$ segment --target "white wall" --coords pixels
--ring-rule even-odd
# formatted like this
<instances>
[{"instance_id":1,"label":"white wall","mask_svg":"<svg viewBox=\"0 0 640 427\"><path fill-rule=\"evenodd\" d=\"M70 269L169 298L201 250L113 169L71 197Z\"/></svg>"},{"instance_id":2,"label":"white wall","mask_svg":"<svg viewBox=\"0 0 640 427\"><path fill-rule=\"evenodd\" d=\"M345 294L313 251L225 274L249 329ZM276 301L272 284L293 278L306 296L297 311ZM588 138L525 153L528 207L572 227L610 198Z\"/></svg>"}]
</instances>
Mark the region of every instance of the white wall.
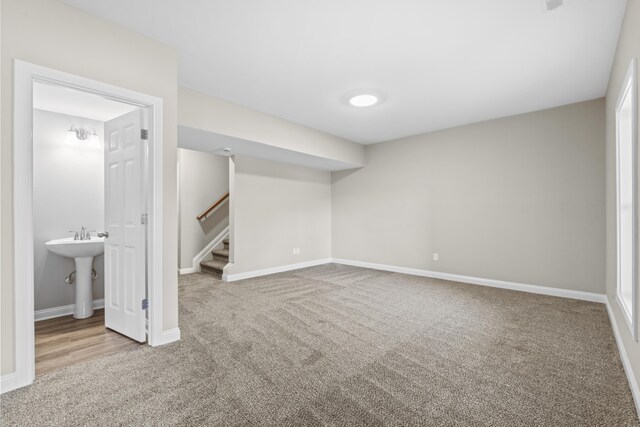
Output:
<instances>
[{"instance_id":1,"label":"white wall","mask_svg":"<svg viewBox=\"0 0 640 427\"><path fill-rule=\"evenodd\" d=\"M615 107L622 84L632 58L640 58L640 0L628 0L626 12L608 87L606 101L606 214L606 228L607 232L606 249L606 291L622 341L634 375L636 390L640 390L640 343L634 340L627 325L622 313L615 300L617 259L616 254L616 182L615 159ZM636 304L640 304L640 292L638 292ZM640 409L640 399L636 403ZM640 109L638 119L640 124Z\"/></svg>"},{"instance_id":2,"label":"white wall","mask_svg":"<svg viewBox=\"0 0 640 427\"><path fill-rule=\"evenodd\" d=\"M229 191L229 158L202 152L184 149L178 149L179 175L179 239L180 245L179 252L180 268L191 268L193 258L229 225L229 204L225 203L203 221L199 221L195 218L222 196Z\"/></svg>"},{"instance_id":3,"label":"white wall","mask_svg":"<svg viewBox=\"0 0 640 427\"><path fill-rule=\"evenodd\" d=\"M14 372L15 312L21 308L14 305L13 241L20 236L13 236L13 164L13 68L15 59L21 60L158 97L163 99L163 246L163 315L163 330L168 331L178 327L177 261L177 162L176 153L177 131L177 55L174 49L136 33L56 1L46 0L2 0L1 27L1 77L2 93L1 106L2 134L0 146L1 154L0 206L1 212L1 274L0 297L1 328L0 333L1 363L0 372L4 375Z\"/></svg>"},{"instance_id":4,"label":"white wall","mask_svg":"<svg viewBox=\"0 0 640 427\"><path fill-rule=\"evenodd\" d=\"M596 100L588 102L421 135L366 147L367 165L359 170L333 173L332 202L332 257L574 290L604 293L604 101ZM439 261L432 261L432 253L439 253Z\"/></svg>"},{"instance_id":5,"label":"white wall","mask_svg":"<svg viewBox=\"0 0 640 427\"><path fill-rule=\"evenodd\" d=\"M103 122L45 111L34 110L33 155L34 186L33 201L34 218L35 310L74 304L74 285L65 283L65 277L75 270L74 259L53 254L45 246L45 242L54 239L73 236L68 230L79 230L83 224L90 230L104 231L104 167ZM102 254L93 260L98 276L93 283L94 299L104 298L104 260ZM67 131L71 125L78 127L95 129L99 137L80 141L74 134Z\"/></svg>"},{"instance_id":6,"label":"white wall","mask_svg":"<svg viewBox=\"0 0 640 427\"><path fill-rule=\"evenodd\" d=\"M325 259L331 257L331 178L329 172L321 171L263 160L235 157L234 187L232 193L235 215L233 221L234 232L232 242L236 262L225 269L225 274L235 274L298 263ZM292 254L292 248L300 248L300 254Z\"/></svg>"}]
</instances>

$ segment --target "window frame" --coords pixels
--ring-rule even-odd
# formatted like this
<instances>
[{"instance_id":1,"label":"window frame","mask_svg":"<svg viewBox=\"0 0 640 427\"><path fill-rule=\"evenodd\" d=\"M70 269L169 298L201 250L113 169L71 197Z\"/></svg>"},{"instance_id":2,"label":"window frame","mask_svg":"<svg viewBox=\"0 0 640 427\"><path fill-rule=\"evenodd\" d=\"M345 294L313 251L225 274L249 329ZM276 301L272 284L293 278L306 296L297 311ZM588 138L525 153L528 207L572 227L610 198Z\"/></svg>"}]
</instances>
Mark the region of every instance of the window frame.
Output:
<instances>
[{"instance_id":1,"label":"window frame","mask_svg":"<svg viewBox=\"0 0 640 427\"><path fill-rule=\"evenodd\" d=\"M616 105L614 118L615 122L616 198L616 283L615 298L625 319L634 340L638 342L638 214L638 104L637 61L634 57L631 62L623 83ZM621 296L622 282L621 278L622 274L621 222L620 147L621 147L619 115L629 96L631 100L631 141L632 163L632 181L631 185L632 199L632 222L631 227L632 231L631 278L632 285L631 307L628 307Z\"/></svg>"}]
</instances>

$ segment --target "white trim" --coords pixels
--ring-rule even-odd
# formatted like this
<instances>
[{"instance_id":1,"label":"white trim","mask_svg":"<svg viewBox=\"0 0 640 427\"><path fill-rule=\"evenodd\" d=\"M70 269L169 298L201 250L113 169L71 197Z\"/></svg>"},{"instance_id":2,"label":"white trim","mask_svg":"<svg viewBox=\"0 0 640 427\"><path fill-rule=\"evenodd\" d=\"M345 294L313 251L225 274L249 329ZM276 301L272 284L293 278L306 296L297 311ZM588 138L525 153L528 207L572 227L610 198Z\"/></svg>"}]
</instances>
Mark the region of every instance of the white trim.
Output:
<instances>
[{"instance_id":1,"label":"white trim","mask_svg":"<svg viewBox=\"0 0 640 427\"><path fill-rule=\"evenodd\" d=\"M184 275L189 274L196 273L199 271L191 267L187 268L182 268L178 269L179 276L180 275Z\"/></svg>"},{"instance_id":2,"label":"white trim","mask_svg":"<svg viewBox=\"0 0 640 427\"><path fill-rule=\"evenodd\" d=\"M251 278L268 275L315 266L326 264L333 262L331 258L309 261L281 266L233 274L229 274L223 273L222 278L223 281L229 282Z\"/></svg>"},{"instance_id":3,"label":"white trim","mask_svg":"<svg viewBox=\"0 0 640 427\"><path fill-rule=\"evenodd\" d=\"M12 147L13 151L13 193L14 247L14 317L15 321L14 338L14 353L15 369L14 388L18 388L32 383L35 376L34 319L34 285L32 202L32 148L32 113L33 73L28 65L19 61L15 61L14 76L14 119Z\"/></svg>"},{"instance_id":4,"label":"white trim","mask_svg":"<svg viewBox=\"0 0 640 427\"><path fill-rule=\"evenodd\" d=\"M229 263L235 263L235 241L234 237L235 229L235 183L236 177L235 156L229 156L229 164L228 162L229 170L229 219Z\"/></svg>"},{"instance_id":5,"label":"white trim","mask_svg":"<svg viewBox=\"0 0 640 427\"><path fill-rule=\"evenodd\" d=\"M163 270L164 265L163 244L163 196L164 192L163 185L163 164L164 160L163 149L163 99L140 94L140 100L146 104L151 111L151 120L147 142L148 152L148 172L147 181L152 188L146 188L148 217L147 240L147 297L148 301L147 322L148 327L147 342L153 346L158 341L162 341L164 317Z\"/></svg>"},{"instance_id":6,"label":"white trim","mask_svg":"<svg viewBox=\"0 0 640 427\"><path fill-rule=\"evenodd\" d=\"M330 263L346 265L418 276L452 281L531 293L602 303L607 303L607 296L603 294L549 287L482 278L404 267L395 266L351 260L331 258L323 259L252 271L234 274L223 274L223 280L229 282L294 270Z\"/></svg>"},{"instance_id":7,"label":"white trim","mask_svg":"<svg viewBox=\"0 0 640 427\"><path fill-rule=\"evenodd\" d=\"M34 316L35 322L64 316L73 315L75 306L73 303L69 305L56 307L45 309L35 311ZM104 299L97 299L93 301L93 309L100 309L104 308Z\"/></svg>"},{"instance_id":8,"label":"white trim","mask_svg":"<svg viewBox=\"0 0 640 427\"><path fill-rule=\"evenodd\" d=\"M155 347L171 343L172 342L179 341L181 337L180 329L178 327L165 331L163 331L158 339L151 345Z\"/></svg>"},{"instance_id":9,"label":"white trim","mask_svg":"<svg viewBox=\"0 0 640 427\"><path fill-rule=\"evenodd\" d=\"M210 252L217 246L223 242L225 238L229 237L230 227L228 226L220 232L204 249L193 258L191 268L180 269L180 274L190 274L188 273L200 272L200 262L207 257ZM183 271L188 271L185 273Z\"/></svg>"},{"instance_id":10,"label":"white trim","mask_svg":"<svg viewBox=\"0 0 640 427\"><path fill-rule=\"evenodd\" d=\"M0 378L0 394L8 392L16 389L22 387L19 382L17 372L14 372L9 374L3 375Z\"/></svg>"},{"instance_id":11,"label":"white trim","mask_svg":"<svg viewBox=\"0 0 640 427\"><path fill-rule=\"evenodd\" d=\"M638 218L637 184L638 176L637 153L638 130L637 113L638 109L637 90L637 70L636 59L632 58L624 82L616 103L615 112L615 153L616 167L615 171L616 179L616 282L615 299L626 321L634 340L638 342L638 306L637 302L638 288L638 269L637 265L638 243L638 232L637 228ZM620 178L620 151L619 112L623 103L629 96L631 100L631 143L632 177L631 182L632 208L631 232L632 238L630 259L634 260L631 267L631 284L632 288L631 307L627 306L620 296L622 283L621 279L622 273L621 238L621 216L620 207L621 203Z\"/></svg>"},{"instance_id":12,"label":"white trim","mask_svg":"<svg viewBox=\"0 0 640 427\"><path fill-rule=\"evenodd\" d=\"M606 295L597 293L547 287L535 285L482 278L418 269L380 264L359 261L340 259L332 259L334 263L386 271L439 279L466 283L492 287L546 295L602 303L606 303Z\"/></svg>"},{"instance_id":13,"label":"white trim","mask_svg":"<svg viewBox=\"0 0 640 427\"><path fill-rule=\"evenodd\" d=\"M14 60L14 120L12 145L13 149L13 194L14 236L21 236L14 239L14 307L15 319L14 340L15 380L16 388L31 384L35 376L34 333L34 290L32 285L34 281L33 247L32 166L32 140L33 82L37 80L74 88L149 109L152 115L152 124L149 129L150 147L150 179L152 188L148 207L149 222L148 245L149 257L148 280L149 320L150 332L148 338L150 345L164 340L163 323L163 248L162 231L163 217L162 212L163 176L163 103L162 99L115 86L21 61Z\"/></svg>"},{"instance_id":14,"label":"white trim","mask_svg":"<svg viewBox=\"0 0 640 427\"><path fill-rule=\"evenodd\" d=\"M627 378L635 404L637 416L640 416L640 387L636 379L622 339L618 328L616 319L609 301L607 298L606 305L609 319L611 324L623 367L626 374Z\"/></svg>"}]
</instances>

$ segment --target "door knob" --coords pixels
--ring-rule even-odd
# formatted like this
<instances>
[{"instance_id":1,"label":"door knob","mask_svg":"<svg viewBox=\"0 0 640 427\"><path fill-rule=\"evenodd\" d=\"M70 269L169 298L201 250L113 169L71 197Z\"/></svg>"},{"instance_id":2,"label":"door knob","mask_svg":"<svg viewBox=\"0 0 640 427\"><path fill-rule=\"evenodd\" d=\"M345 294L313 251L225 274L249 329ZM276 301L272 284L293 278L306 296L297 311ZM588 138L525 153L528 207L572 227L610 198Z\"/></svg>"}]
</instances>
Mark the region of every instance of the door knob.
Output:
<instances>
[{"instance_id":1,"label":"door knob","mask_svg":"<svg viewBox=\"0 0 640 427\"><path fill-rule=\"evenodd\" d=\"M108 238L109 236L109 232L105 231L106 232L102 232L98 233L97 237L103 237Z\"/></svg>"}]
</instances>

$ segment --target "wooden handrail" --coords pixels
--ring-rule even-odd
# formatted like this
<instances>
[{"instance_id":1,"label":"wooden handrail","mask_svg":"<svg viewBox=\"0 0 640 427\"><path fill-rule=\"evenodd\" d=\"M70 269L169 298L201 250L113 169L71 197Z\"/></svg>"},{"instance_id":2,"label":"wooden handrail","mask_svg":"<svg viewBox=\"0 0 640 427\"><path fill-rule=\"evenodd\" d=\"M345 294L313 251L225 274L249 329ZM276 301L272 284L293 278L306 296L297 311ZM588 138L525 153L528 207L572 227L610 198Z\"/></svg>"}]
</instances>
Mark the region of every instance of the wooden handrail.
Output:
<instances>
[{"instance_id":1,"label":"wooden handrail","mask_svg":"<svg viewBox=\"0 0 640 427\"><path fill-rule=\"evenodd\" d=\"M206 210L195 218L199 221L200 221L205 218L206 218L209 213L215 209L229 198L230 193L226 193Z\"/></svg>"}]
</instances>

